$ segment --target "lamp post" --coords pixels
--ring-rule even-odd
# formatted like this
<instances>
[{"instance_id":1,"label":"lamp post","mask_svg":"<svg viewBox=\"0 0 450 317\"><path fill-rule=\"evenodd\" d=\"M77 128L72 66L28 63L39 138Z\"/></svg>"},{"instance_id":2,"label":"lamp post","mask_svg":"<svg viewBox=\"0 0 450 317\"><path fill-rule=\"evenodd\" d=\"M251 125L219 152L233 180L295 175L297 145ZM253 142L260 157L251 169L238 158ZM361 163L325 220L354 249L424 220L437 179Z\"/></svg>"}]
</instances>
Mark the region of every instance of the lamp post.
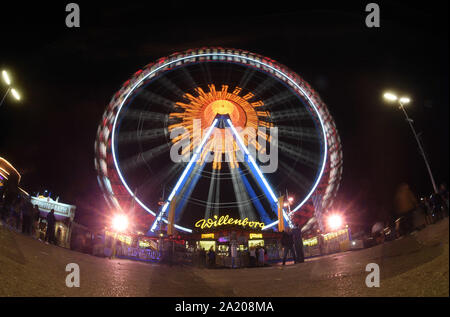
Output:
<instances>
[{"instance_id":1,"label":"lamp post","mask_svg":"<svg viewBox=\"0 0 450 317\"><path fill-rule=\"evenodd\" d=\"M3 96L0 102L0 108L9 93L10 92L16 100L20 100L21 99L20 95L17 90L11 87L11 82L10 78L8 74L4 69L2 72L2 78L8 87L7 91L6 92Z\"/></svg>"},{"instance_id":2,"label":"lamp post","mask_svg":"<svg viewBox=\"0 0 450 317\"><path fill-rule=\"evenodd\" d=\"M404 97L398 98L395 94L388 92L386 92L383 96L386 100L390 102L394 102L398 101L399 107L403 112L417 142L419 149L419 151L423 158L429 174L435 194L436 193L438 192L436 184L427 158L417 134L413 125L413 121L408 115L404 106L412 101L408 97Z\"/></svg>"}]
</instances>

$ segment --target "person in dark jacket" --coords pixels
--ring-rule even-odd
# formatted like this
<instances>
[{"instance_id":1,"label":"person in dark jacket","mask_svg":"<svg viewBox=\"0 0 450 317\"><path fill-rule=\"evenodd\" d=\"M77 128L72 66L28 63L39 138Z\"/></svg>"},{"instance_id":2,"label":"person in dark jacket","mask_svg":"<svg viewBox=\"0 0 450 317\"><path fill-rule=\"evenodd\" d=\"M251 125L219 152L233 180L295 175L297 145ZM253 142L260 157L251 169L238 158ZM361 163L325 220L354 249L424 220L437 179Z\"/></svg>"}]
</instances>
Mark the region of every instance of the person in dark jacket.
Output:
<instances>
[{"instance_id":1,"label":"person in dark jacket","mask_svg":"<svg viewBox=\"0 0 450 317\"><path fill-rule=\"evenodd\" d=\"M48 214L46 218L47 222L47 227L45 239L46 242L56 244L55 237L55 227L56 219L54 215L54 210L52 209Z\"/></svg>"},{"instance_id":2,"label":"person in dark jacket","mask_svg":"<svg viewBox=\"0 0 450 317\"><path fill-rule=\"evenodd\" d=\"M31 235L33 234L34 220L35 215L34 214L34 209L32 204L31 201L26 201L25 205L24 219L23 221L25 225L24 226L23 230L27 235Z\"/></svg>"},{"instance_id":3,"label":"person in dark jacket","mask_svg":"<svg viewBox=\"0 0 450 317\"><path fill-rule=\"evenodd\" d=\"M302 227L296 226L292 231L294 245L296 252L296 256L297 262L302 263L304 262L304 257L303 244L301 228Z\"/></svg>"},{"instance_id":4,"label":"person in dark jacket","mask_svg":"<svg viewBox=\"0 0 450 317\"><path fill-rule=\"evenodd\" d=\"M216 257L215 253L214 248L212 245L211 248L210 248L208 253L209 265L210 268L214 268L216 263Z\"/></svg>"},{"instance_id":5,"label":"person in dark jacket","mask_svg":"<svg viewBox=\"0 0 450 317\"><path fill-rule=\"evenodd\" d=\"M34 205L33 211L32 214L32 236L37 239L41 238L40 237L39 223L40 217L40 213L39 209L37 205Z\"/></svg>"},{"instance_id":6,"label":"person in dark jacket","mask_svg":"<svg viewBox=\"0 0 450 317\"><path fill-rule=\"evenodd\" d=\"M292 235L289 232L283 231L281 242L283 249L284 254L283 257L283 265L285 265L286 259L289 251L291 251L292 255L294 259L294 263L297 263L296 254L294 248L294 243Z\"/></svg>"}]
</instances>

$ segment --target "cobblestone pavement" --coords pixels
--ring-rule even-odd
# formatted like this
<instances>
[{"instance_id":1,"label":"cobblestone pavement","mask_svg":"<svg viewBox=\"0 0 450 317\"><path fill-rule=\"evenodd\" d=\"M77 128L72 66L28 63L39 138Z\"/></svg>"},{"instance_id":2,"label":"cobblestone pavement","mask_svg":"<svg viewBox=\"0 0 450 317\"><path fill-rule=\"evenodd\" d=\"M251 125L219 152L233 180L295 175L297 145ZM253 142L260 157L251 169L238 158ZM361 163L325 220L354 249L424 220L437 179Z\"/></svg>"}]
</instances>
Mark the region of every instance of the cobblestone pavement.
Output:
<instances>
[{"instance_id":1,"label":"cobblestone pavement","mask_svg":"<svg viewBox=\"0 0 450 317\"><path fill-rule=\"evenodd\" d=\"M216 269L212 270L188 267L159 265L120 259L110 260L76 252L43 243L9 230L0 224L0 296L177 296L190 296L194 297L213 296L223 297L236 296L255 297L262 296L449 296L449 265L448 218L407 237L368 249L346 252L308 260L303 264L240 269ZM365 284L366 275L365 268L368 263L376 263L380 265L381 283L380 288L368 288ZM80 267L81 284L79 288L68 288L65 284L67 273L64 269L68 263L77 263Z\"/></svg>"}]
</instances>

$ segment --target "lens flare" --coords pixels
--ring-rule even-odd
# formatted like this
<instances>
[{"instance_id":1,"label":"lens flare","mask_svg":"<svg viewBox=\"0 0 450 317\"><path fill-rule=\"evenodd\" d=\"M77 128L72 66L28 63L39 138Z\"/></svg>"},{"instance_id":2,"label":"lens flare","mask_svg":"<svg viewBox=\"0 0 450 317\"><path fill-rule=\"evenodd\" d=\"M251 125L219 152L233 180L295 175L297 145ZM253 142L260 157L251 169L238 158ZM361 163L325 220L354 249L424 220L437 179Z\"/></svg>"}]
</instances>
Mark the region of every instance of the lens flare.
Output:
<instances>
[{"instance_id":1,"label":"lens flare","mask_svg":"<svg viewBox=\"0 0 450 317\"><path fill-rule=\"evenodd\" d=\"M127 229L128 225L128 218L124 215L116 215L113 219L112 224L114 229L120 232L124 231Z\"/></svg>"},{"instance_id":2,"label":"lens flare","mask_svg":"<svg viewBox=\"0 0 450 317\"><path fill-rule=\"evenodd\" d=\"M328 218L328 225L330 228L330 229L334 230L338 229L342 226L343 222L342 216L338 215L334 214L336 215L330 215Z\"/></svg>"}]
</instances>

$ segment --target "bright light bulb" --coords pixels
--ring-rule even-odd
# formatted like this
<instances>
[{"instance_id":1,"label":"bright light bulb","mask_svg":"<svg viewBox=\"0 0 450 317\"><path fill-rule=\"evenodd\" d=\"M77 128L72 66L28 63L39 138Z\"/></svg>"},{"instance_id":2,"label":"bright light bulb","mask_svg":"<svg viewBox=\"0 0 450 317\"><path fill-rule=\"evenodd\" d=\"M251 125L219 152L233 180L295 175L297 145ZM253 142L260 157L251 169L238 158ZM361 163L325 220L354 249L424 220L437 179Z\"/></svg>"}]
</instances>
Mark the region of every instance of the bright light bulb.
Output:
<instances>
[{"instance_id":1,"label":"bright light bulb","mask_svg":"<svg viewBox=\"0 0 450 317\"><path fill-rule=\"evenodd\" d=\"M8 73L4 70L3 69L2 74L3 79L7 85L10 85L11 83Z\"/></svg>"},{"instance_id":2,"label":"bright light bulb","mask_svg":"<svg viewBox=\"0 0 450 317\"><path fill-rule=\"evenodd\" d=\"M335 230L341 227L343 222L342 217L339 215L332 215L328 217L328 223L329 227L333 230Z\"/></svg>"},{"instance_id":3,"label":"bright light bulb","mask_svg":"<svg viewBox=\"0 0 450 317\"><path fill-rule=\"evenodd\" d=\"M124 215L116 215L113 220L112 225L113 223L113 228L118 231L125 231L128 226L128 218Z\"/></svg>"},{"instance_id":4,"label":"bright light bulb","mask_svg":"<svg viewBox=\"0 0 450 317\"><path fill-rule=\"evenodd\" d=\"M391 101L395 101L399 98L394 94L389 92L387 92L383 95L386 100Z\"/></svg>"},{"instance_id":5,"label":"bright light bulb","mask_svg":"<svg viewBox=\"0 0 450 317\"><path fill-rule=\"evenodd\" d=\"M16 100L20 100L21 98L18 92L13 88L12 87L11 92L12 94Z\"/></svg>"},{"instance_id":6,"label":"bright light bulb","mask_svg":"<svg viewBox=\"0 0 450 317\"><path fill-rule=\"evenodd\" d=\"M408 104L410 102L410 98L406 97L403 97L399 99L400 103L404 104Z\"/></svg>"}]
</instances>

